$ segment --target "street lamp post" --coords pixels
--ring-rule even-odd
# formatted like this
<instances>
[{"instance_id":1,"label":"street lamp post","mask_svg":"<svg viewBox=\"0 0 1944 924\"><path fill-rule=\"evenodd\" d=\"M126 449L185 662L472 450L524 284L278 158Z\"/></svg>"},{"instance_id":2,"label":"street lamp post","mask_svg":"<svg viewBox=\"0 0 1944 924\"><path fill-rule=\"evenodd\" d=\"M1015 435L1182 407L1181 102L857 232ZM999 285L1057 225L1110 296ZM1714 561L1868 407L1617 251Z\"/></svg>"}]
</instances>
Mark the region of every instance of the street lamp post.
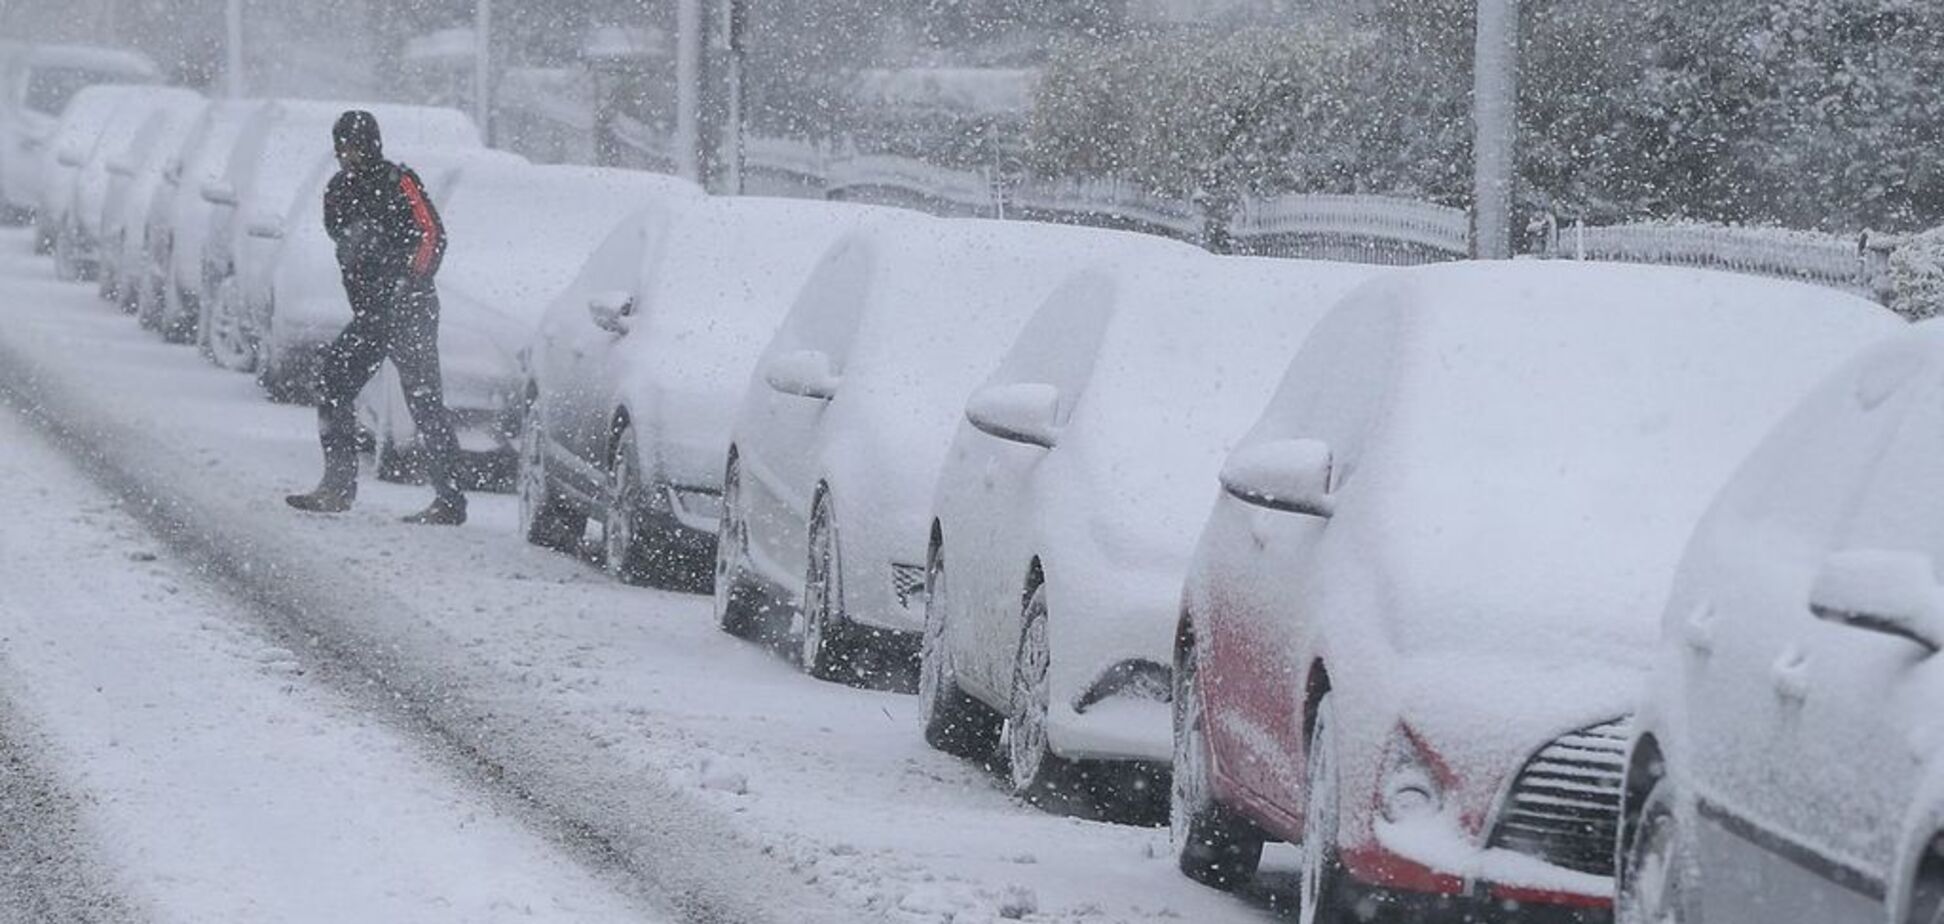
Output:
<instances>
[{"instance_id":1,"label":"street lamp post","mask_svg":"<svg viewBox=\"0 0 1944 924\"><path fill-rule=\"evenodd\" d=\"M226 7L226 65L227 69L226 92L231 99L241 98L245 95L243 41L242 0L228 0Z\"/></svg>"},{"instance_id":2,"label":"street lamp post","mask_svg":"<svg viewBox=\"0 0 1944 924\"><path fill-rule=\"evenodd\" d=\"M475 0L473 99L474 119L489 145L493 142L491 86L492 0Z\"/></svg>"},{"instance_id":3,"label":"street lamp post","mask_svg":"<svg viewBox=\"0 0 1944 924\"><path fill-rule=\"evenodd\" d=\"M706 43L703 34L704 15L702 0L678 0L676 32L676 108L675 147L679 172L683 177L699 183L705 181L703 164L705 157L701 135L703 95L703 62Z\"/></svg>"},{"instance_id":4,"label":"street lamp post","mask_svg":"<svg viewBox=\"0 0 1944 924\"><path fill-rule=\"evenodd\" d=\"M1474 117L1475 124L1474 257L1481 259L1506 259L1512 256L1511 212L1516 161L1519 46L1519 0L1477 0L1477 30L1475 64Z\"/></svg>"}]
</instances>

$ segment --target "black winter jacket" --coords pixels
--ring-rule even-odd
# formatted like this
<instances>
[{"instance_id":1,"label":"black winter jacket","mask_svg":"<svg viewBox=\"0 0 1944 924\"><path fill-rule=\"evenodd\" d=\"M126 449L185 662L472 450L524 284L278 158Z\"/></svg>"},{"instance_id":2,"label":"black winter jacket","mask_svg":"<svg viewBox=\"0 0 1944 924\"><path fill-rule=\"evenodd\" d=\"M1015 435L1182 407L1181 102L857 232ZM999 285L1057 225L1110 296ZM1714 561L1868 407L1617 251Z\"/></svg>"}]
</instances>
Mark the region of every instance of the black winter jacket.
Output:
<instances>
[{"instance_id":1,"label":"black winter jacket","mask_svg":"<svg viewBox=\"0 0 1944 924\"><path fill-rule=\"evenodd\" d=\"M324 198L324 224L336 246L340 266L345 275L364 278L432 277L438 270L447 244L443 223L417 175L409 168L383 159L370 166L338 171L329 181Z\"/></svg>"}]
</instances>

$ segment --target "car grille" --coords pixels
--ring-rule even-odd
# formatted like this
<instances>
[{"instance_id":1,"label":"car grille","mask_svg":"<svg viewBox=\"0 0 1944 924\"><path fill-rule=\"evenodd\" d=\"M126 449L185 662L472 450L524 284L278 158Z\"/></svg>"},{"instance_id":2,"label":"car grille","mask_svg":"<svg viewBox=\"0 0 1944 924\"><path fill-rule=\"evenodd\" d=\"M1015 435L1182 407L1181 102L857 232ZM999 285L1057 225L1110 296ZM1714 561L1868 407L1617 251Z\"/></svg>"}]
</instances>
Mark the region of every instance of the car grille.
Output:
<instances>
[{"instance_id":1,"label":"car grille","mask_svg":"<svg viewBox=\"0 0 1944 924\"><path fill-rule=\"evenodd\" d=\"M1613 876L1630 719L1623 718L1561 736L1533 755L1517 775L1489 844L1516 851L1564 868L1601 876Z\"/></svg>"},{"instance_id":2,"label":"car grille","mask_svg":"<svg viewBox=\"0 0 1944 924\"><path fill-rule=\"evenodd\" d=\"M900 606L907 609L923 605L925 590L925 567L921 565L898 564L893 563L891 567L892 573L892 588Z\"/></svg>"}]
</instances>

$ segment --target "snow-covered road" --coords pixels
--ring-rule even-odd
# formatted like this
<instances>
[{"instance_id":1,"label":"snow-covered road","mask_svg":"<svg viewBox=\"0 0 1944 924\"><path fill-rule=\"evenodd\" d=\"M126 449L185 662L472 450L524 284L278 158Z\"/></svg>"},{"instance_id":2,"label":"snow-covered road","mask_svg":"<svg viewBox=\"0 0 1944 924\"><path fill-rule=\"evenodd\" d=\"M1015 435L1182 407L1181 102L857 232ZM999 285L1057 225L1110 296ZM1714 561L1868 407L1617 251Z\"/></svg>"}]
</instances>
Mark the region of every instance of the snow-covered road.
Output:
<instances>
[{"instance_id":1,"label":"snow-covered road","mask_svg":"<svg viewBox=\"0 0 1944 924\"><path fill-rule=\"evenodd\" d=\"M303 656L265 638L229 599L174 560L140 524L31 432L13 410L0 410L0 508L9 512L0 539L0 643L6 669L0 685L19 720L8 723L7 747L34 762L55 790L79 808L33 822L54 827L67 862L90 882L87 919L169 921L650 921L664 919L614 890L620 877L595 874L502 809L503 797L462 780L414 738L314 682Z\"/></svg>"},{"instance_id":2,"label":"snow-covered road","mask_svg":"<svg viewBox=\"0 0 1944 924\"><path fill-rule=\"evenodd\" d=\"M246 914L253 884L308 873L340 901L470 901L423 920L488 920L491 900L525 901L541 920L643 920L634 891L654 892L676 920L732 922L1263 921L1288 908L1284 891L1232 899L1176 875L1163 832L1045 815L1009 799L993 776L928 750L917 733L912 698L813 682L764 652L715 631L705 599L616 586L588 564L519 543L511 497L475 497L473 522L459 530L412 529L395 521L424 502L425 490L365 482L358 510L341 518L302 517L280 503L283 492L309 487L318 467L311 412L266 403L250 379L210 368L189 349L167 346L79 286L56 283L19 232L0 231L0 397L30 408L44 432L123 505L63 499L60 492L89 491L15 429L0 434L7 569L21 562L77 615L25 631L10 569L0 592L14 695L24 704L87 691L89 675L128 684L126 693L33 716L67 758L53 768L71 791L113 793L82 813L128 900L165 906L194 892L232 901L203 919L303 920L302 885ZM87 769L110 732L175 754L150 766L126 760L119 775ZM301 783L332 752L357 757L308 788L279 792L286 775ZM369 819L390 819L399 836L364 852ZM332 920L418 920L409 913L350 911ZM1293 854L1272 850L1270 882L1286 881ZM306 839L298 822L318 824L315 851L280 846ZM177 792L168 773L209 772ZM93 751L62 736L96 734ZM549 904L575 881L571 906ZM37 535L58 526L65 545Z\"/></svg>"}]
</instances>

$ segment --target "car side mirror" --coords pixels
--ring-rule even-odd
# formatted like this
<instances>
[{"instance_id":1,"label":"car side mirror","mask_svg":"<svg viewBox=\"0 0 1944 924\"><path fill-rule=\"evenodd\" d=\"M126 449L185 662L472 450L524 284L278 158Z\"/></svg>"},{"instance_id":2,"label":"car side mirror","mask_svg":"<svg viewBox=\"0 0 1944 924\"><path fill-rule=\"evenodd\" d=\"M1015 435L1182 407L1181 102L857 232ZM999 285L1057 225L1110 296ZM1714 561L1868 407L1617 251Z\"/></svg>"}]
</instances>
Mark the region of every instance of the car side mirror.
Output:
<instances>
[{"instance_id":1,"label":"car side mirror","mask_svg":"<svg viewBox=\"0 0 1944 924\"><path fill-rule=\"evenodd\" d=\"M832 400L842 379L833 371L830 356L822 351L805 349L784 353L773 358L765 368L765 379L772 389L785 394L825 401Z\"/></svg>"},{"instance_id":2,"label":"car side mirror","mask_svg":"<svg viewBox=\"0 0 1944 924\"><path fill-rule=\"evenodd\" d=\"M201 193L203 200L213 205L234 206L237 202L237 194L235 189L229 182L222 180L212 180L207 182L202 186Z\"/></svg>"},{"instance_id":3,"label":"car side mirror","mask_svg":"<svg viewBox=\"0 0 1944 924\"><path fill-rule=\"evenodd\" d=\"M82 153L78 148L71 146L63 146L57 153L56 157L59 164L66 167L77 168L83 165L85 159Z\"/></svg>"},{"instance_id":4,"label":"car side mirror","mask_svg":"<svg viewBox=\"0 0 1944 924\"><path fill-rule=\"evenodd\" d=\"M248 224L246 230L247 234L254 238L273 240L281 239L284 235L282 219L274 215L262 214L253 218Z\"/></svg>"},{"instance_id":5,"label":"car side mirror","mask_svg":"<svg viewBox=\"0 0 1944 924\"><path fill-rule=\"evenodd\" d=\"M981 389L972 396L965 409L966 419L978 430L999 439L1051 449L1059 436L1058 414L1060 395L1058 389L1050 384L1028 382L998 385Z\"/></svg>"},{"instance_id":6,"label":"car side mirror","mask_svg":"<svg viewBox=\"0 0 1944 924\"><path fill-rule=\"evenodd\" d=\"M1268 509L1329 519L1334 514L1335 498L1332 492L1333 455L1328 445L1316 439L1283 439L1246 446L1231 455L1220 476L1225 492L1244 502Z\"/></svg>"},{"instance_id":7,"label":"car side mirror","mask_svg":"<svg viewBox=\"0 0 1944 924\"><path fill-rule=\"evenodd\" d=\"M1862 549L1837 552L1827 558L1816 578L1810 594L1810 610L1816 617L1833 623L1902 638L1920 646L1930 655L1944 648L1944 588L1940 588L1931 557L1919 552Z\"/></svg>"},{"instance_id":8,"label":"car side mirror","mask_svg":"<svg viewBox=\"0 0 1944 924\"><path fill-rule=\"evenodd\" d=\"M634 313L635 299L631 293L617 291L597 293L591 296L588 303L589 314L596 327L617 335L626 335L630 330L628 320Z\"/></svg>"}]
</instances>

